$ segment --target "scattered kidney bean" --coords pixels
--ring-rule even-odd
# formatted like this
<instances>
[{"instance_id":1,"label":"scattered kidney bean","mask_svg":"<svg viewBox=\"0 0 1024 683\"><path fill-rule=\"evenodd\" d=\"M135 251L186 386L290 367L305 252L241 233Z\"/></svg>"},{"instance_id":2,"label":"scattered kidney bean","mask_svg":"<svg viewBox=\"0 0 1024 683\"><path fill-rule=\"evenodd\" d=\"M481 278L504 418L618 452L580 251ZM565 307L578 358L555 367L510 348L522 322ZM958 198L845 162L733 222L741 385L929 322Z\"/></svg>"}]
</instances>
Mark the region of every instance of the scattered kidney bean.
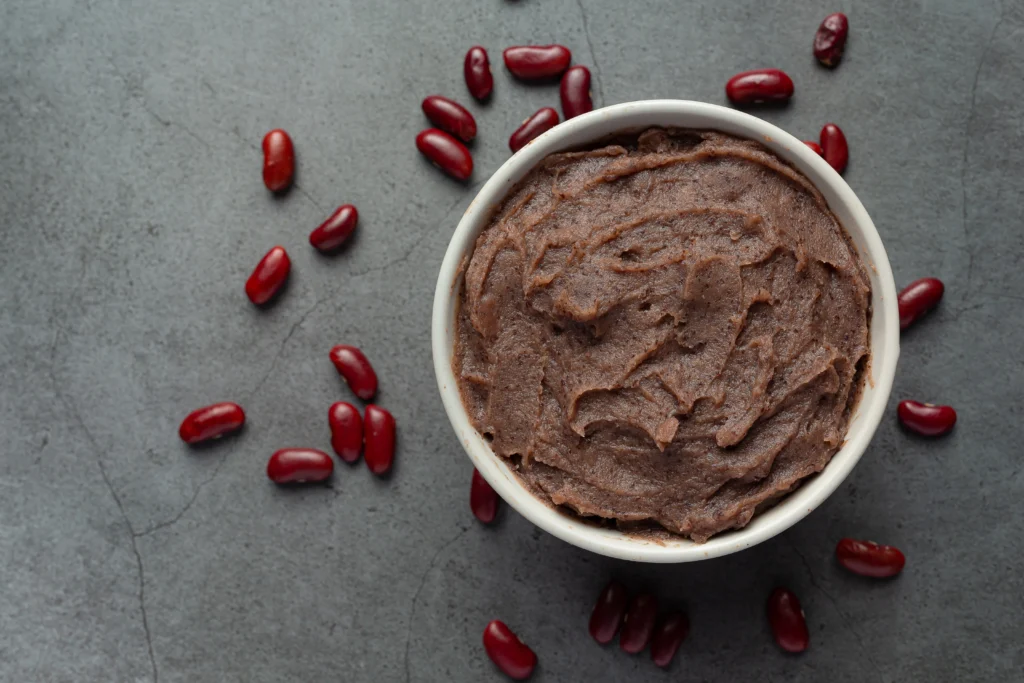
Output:
<instances>
[{"instance_id":1,"label":"scattered kidney bean","mask_svg":"<svg viewBox=\"0 0 1024 683\"><path fill-rule=\"evenodd\" d=\"M524 680L532 674L537 662L537 658L534 652L526 645L510 630L508 626L499 620L492 620L485 628L483 635L483 644L488 656L492 661L504 674L516 680Z\"/></svg>"},{"instance_id":2,"label":"scattered kidney bean","mask_svg":"<svg viewBox=\"0 0 1024 683\"><path fill-rule=\"evenodd\" d=\"M938 278L922 278L911 283L900 292L897 299L898 303L901 330L907 328L926 313L938 305L944 295L944 285Z\"/></svg>"},{"instance_id":3,"label":"scattered kidney bean","mask_svg":"<svg viewBox=\"0 0 1024 683\"><path fill-rule=\"evenodd\" d=\"M848 165L849 153L847 140L842 130L835 124L827 123L821 130L819 141L822 149L822 155L825 159L837 172L842 173Z\"/></svg>"},{"instance_id":4,"label":"scattered kidney bean","mask_svg":"<svg viewBox=\"0 0 1024 683\"><path fill-rule=\"evenodd\" d=\"M781 102L789 100L794 92L794 85L792 79L784 72L778 69L761 69L738 73L727 82L725 89L728 99L735 104L743 105L766 102Z\"/></svg>"},{"instance_id":5,"label":"scattered kidney bean","mask_svg":"<svg viewBox=\"0 0 1024 683\"><path fill-rule=\"evenodd\" d=\"M185 417L179 428L179 437L186 443L191 445L217 438L240 429L244 425L245 415L242 407L235 403L229 402L218 403L195 410Z\"/></svg>"},{"instance_id":6,"label":"scattered kidney bean","mask_svg":"<svg viewBox=\"0 0 1024 683\"><path fill-rule=\"evenodd\" d=\"M799 601L795 594L787 589L780 587L774 590L769 599L767 607L768 619L776 641L779 646L788 652L797 653L805 651L809 645L809 635L804 614Z\"/></svg>"},{"instance_id":7,"label":"scattered kidney bean","mask_svg":"<svg viewBox=\"0 0 1024 683\"><path fill-rule=\"evenodd\" d=\"M837 558L841 565L850 571L860 575L875 578L886 578L898 575L905 566L905 556L900 550L892 546L880 545L873 542L844 538L837 544L836 551Z\"/></svg>"},{"instance_id":8,"label":"scattered kidney bean","mask_svg":"<svg viewBox=\"0 0 1024 683\"><path fill-rule=\"evenodd\" d=\"M460 142L449 134L435 128L431 128L420 132L417 136L416 141L417 149L442 170L451 176L459 180L467 180L473 172L473 159L468 149Z\"/></svg>"},{"instance_id":9,"label":"scattered kidney bean","mask_svg":"<svg viewBox=\"0 0 1024 683\"><path fill-rule=\"evenodd\" d=\"M562 77L560 85L560 97L562 110L566 121L586 112L592 111L593 107L591 92L591 73L587 67L578 65L570 68Z\"/></svg>"},{"instance_id":10,"label":"scattered kidney bean","mask_svg":"<svg viewBox=\"0 0 1024 683\"><path fill-rule=\"evenodd\" d=\"M371 364L361 350L353 346L347 345L337 345L330 350L330 358L332 362L356 396L365 401L371 400L376 393L378 385L377 376Z\"/></svg>"},{"instance_id":11,"label":"scattered kidney bean","mask_svg":"<svg viewBox=\"0 0 1024 683\"><path fill-rule=\"evenodd\" d=\"M313 247L322 252L332 251L346 242L355 229L358 221L358 212L355 206L348 203L339 207L319 226L309 235L309 242Z\"/></svg>"},{"instance_id":12,"label":"scattered kidney bean","mask_svg":"<svg viewBox=\"0 0 1024 683\"><path fill-rule=\"evenodd\" d=\"M823 154L821 146L817 142L811 141L804 141L804 144L817 154L821 157Z\"/></svg>"},{"instance_id":13,"label":"scattered kidney bean","mask_svg":"<svg viewBox=\"0 0 1024 683\"><path fill-rule=\"evenodd\" d=\"M478 520L485 524L492 523L496 516L499 500L498 495L482 475L474 468L471 482L470 505L472 512Z\"/></svg>"},{"instance_id":14,"label":"scattered kidney bean","mask_svg":"<svg viewBox=\"0 0 1024 683\"><path fill-rule=\"evenodd\" d=\"M345 402L336 402L329 407L328 418L331 434L331 443L334 450L345 462L352 463L358 460L363 444L363 428L362 419L358 410L355 406Z\"/></svg>"},{"instance_id":15,"label":"scattered kidney bean","mask_svg":"<svg viewBox=\"0 0 1024 683\"><path fill-rule=\"evenodd\" d=\"M484 101L491 95L493 88L493 77L490 66L487 50L481 46L473 46L467 52L464 63L464 75L467 86L472 96L479 101Z\"/></svg>"},{"instance_id":16,"label":"scattered kidney bean","mask_svg":"<svg viewBox=\"0 0 1024 683\"><path fill-rule=\"evenodd\" d=\"M621 649L630 654L636 654L644 650L650 642L654 629L658 606L656 598L649 594L641 594L634 597L630 603L624 618L619 641Z\"/></svg>"},{"instance_id":17,"label":"scattered kidney bean","mask_svg":"<svg viewBox=\"0 0 1024 683\"><path fill-rule=\"evenodd\" d=\"M952 430L957 420L956 411L950 406L929 404L905 399L898 404L898 417L901 423L909 430L924 436L941 436Z\"/></svg>"},{"instance_id":18,"label":"scattered kidney bean","mask_svg":"<svg viewBox=\"0 0 1024 683\"><path fill-rule=\"evenodd\" d=\"M820 63L828 67L833 67L837 65L842 57L849 30L849 21L844 13L834 13L825 18L816 32L813 45L814 54Z\"/></svg>"},{"instance_id":19,"label":"scattered kidney bean","mask_svg":"<svg viewBox=\"0 0 1024 683\"><path fill-rule=\"evenodd\" d=\"M432 95L425 98L422 103L422 110L429 120L439 128L461 139L465 142L469 142L474 139L477 133L477 125L471 113L455 101L438 95Z\"/></svg>"},{"instance_id":20,"label":"scattered kidney bean","mask_svg":"<svg viewBox=\"0 0 1024 683\"><path fill-rule=\"evenodd\" d=\"M291 264L289 256L282 246L275 246L261 259L246 282L245 289L247 295L253 304L260 305L264 304L271 300L284 284L290 272Z\"/></svg>"},{"instance_id":21,"label":"scattered kidney bean","mask_svg":"<svg viewBox=\"0 0 1024 683\"><path fill-rule=\"evenodd\" d=\"M613 580L607 584L599 596L591 615L589 623L589 633L599 644L606 644L612 641L619 630L628 604L628 593L626 588L622 583Z\"/></svg>"},{"instance_id":22,"label":"scattered kidney bean","mask_svg":"<svg viewBox=\"0 0 1024 683\"><path fill-rule=\"evenodd\" d=\"M331 476L334 466L333 461L328 454L315 449L299 448L287 448L276 451L271 457L267 466L267 476L276 484L320 482L325 480Z\"/></svg>"},{"instance_id":23,"label":"scattered kidney bean","mask_svg":"<svg viewBox=\"0 0 1024 683\"><path fill-rule=\"evenodd\" d=\"M509 71L518 78L524 80L541 80L553 78L559 76L569 67L571 60L571 51L563 45L532 46L515 46L505 49L503 53L504 62Z\"/></svg>"},{"instance_id":24,"label":"scattered kidney bean","mask_svg":"<svg viewBox=\"0 0 1024 683\"><path fill-rule=\"evenodd\" d=\"M383 475L390 471L393 462L395 442L395 421L390 412L374 404L366 405L364 420L364 458L371 472L377 475Z\"/></svg>"},{"instance_id":25,"label":"scattered kidney bean","mask_svg":"<svg viewBox=\"0 0 1024 683\"><path fill-rule=\"evenodd\" d=\"M669 666L679 648L688 635L690 626L688 618L685 614L676 612L668 615L661 619L655 629L651 642L651 654L652 660L657 666L665 668Z\"/></svg>"},{"instance_id":26,"label":"scattered kidney bean","mask_svg":"<svg viewBox=\"0 0 1024 683\"><path fill-rule=\"evenodd\" d=\"M268 132L262 140L262 150L264 155L263 178L266 187L273 192L279 192L288 188L292 183L295 167L295 161L294 146L288 133L281 129L275 129Z\"/></svg>"},{"instance_id":27,"label":"scattered kidney bean","mask_svg":"<svg viewBox=\"0 0 1024 683\"><path fill-rule=\"evenodd\" d=\"M513 153L518 151L527 144L559 123L559 117L557 111L550 107L544 107L536 112L524 121L519 128L514 131L509 140L509 146Z\"/></svg>"}]
</instances>

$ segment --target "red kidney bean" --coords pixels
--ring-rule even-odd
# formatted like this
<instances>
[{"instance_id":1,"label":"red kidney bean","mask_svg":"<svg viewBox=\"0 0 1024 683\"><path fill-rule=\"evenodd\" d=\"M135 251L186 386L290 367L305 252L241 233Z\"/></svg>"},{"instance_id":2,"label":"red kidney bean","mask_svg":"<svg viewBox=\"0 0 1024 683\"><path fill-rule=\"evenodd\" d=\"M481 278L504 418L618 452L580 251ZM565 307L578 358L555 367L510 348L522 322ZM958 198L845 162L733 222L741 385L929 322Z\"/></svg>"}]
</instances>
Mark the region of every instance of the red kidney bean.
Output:
<instances>
[{"instance_id":1,"label":"red kidney bean","mask_svg":"<svg viewBox=\"0 0 1024 683\"><path fill-rule=\"evenodd\" d=\"M287 448L276 451L271 457L267 466L267 476L276 484L320 482L329 478L333 472L334 462L328 454L315 449L299 448Z\"/></svg>"},{"instance_id":2,"label":"red kidney bean","mask_svg":"<svg viewBox=\"0 0 1024 683\"><path fill-rule=\"evenodd\" d=\"M365 401L371 400L376 393L378 385L377 376L371 364L361 350L353 346L345 345L337 345L330 350L330 358L332 362L356 396Z\"/></svg>"},{"instance_id":3,"label":"red kidney bean","mask_svg":"<svg viewBox=\"0 0 1024 683\"><path fill-rule=\"evenodd\" d=\"M518 151L527 144L559 123L559 117L557 111L550 107L545 107L536 112L524 121L521 125L510 137L509 146L513 153Z\"/></svg>"},{"instance_id":4,"label":"red kidney bean","mask_svg":"<svg viewBox=\"0 0 1024 683\"><path fill-rule=\"evenodd\" d=\"M541 80L553 78L559 76L569 67L571 60L571 51L563 45L532 46L515 46L505 49L503 53L504 62L509 71L518 78L524 80Z\"/></svg>"},{"instance_id":5,"label":"red kidney bean","mask_svg":"<svg viewBox=\"0 0 1024 683\"><path fill-rule=\"evenodd\" d=\"M670 665L678 649L689 634L690 625L687 615L676 612L668 615L661 619L655 629L651 642L651 658L656 665L664 668Z\"/></svg>"},{"instance_id":6,"label":"red kidney bean","mask_svg":"<svg viewBox=\"0 0 1024 683\"><path fill-rule=\"evenodd\" d=\"M848 144L844 133L836 124L828 123L822 128L819 139L823 157L837 172L842 173L848 164L849 155Z\"/></svg>"},{"instance_id":7,"label":"red kidney bean","mask_svg":"<svg viewBox=\"0 0 1024 683\"><path fill-rule=\"evenodd\" d=\"M956 411L950 406L936 405L909 400L899 402L898 409L898 417L901 423L909 430L924 436L941 436L952 430L957 420Z\"/></svg>"},{"instance_id":8,"label":"red kidney bean","mask_svg":"<svg viewBox=\"0 0 1024 683\"><path fill-rule=\"evenodd\" d=\"M294 146L288 133L281 129L275 129L268 132L262 140L262 150L264 155L263 178L266 187L273 192L279 192L288 188L292 183L295 167L295 161Z\"/></svg>"},{"instance_id":9,"label":"red kidney bean","mask_svg":"<svg viewBox=\"0 0 1024 683\"><path fill-rule=\"evenodd\" d=\"M472 96L479 101L484 101L491 95L493 88L493 76L491 71L488 53L482 46L473 46L467 52L464 63L464 75L467 86Z\"/></svg>"},{"instance_id":10,"label":"red kidney bean","mask_svg":"<svg viewBox=\"0 0 1024 683\"><path fill-rule=\"evenodd\" d=\"M390 471L393 462L395 443L395 419L388 411L373 404L366 405L364 421L364 458L371 472L377 475L383 475Z\"/></svg>"},{"instance_id":11,"label":"red kidney bean","mask_svg":"<svg viewBox=\"0 0 1024 683\"><path fill-rule=\"evenodd\" d=\"M179 428L179 437L186 443L190 445L217 438L240 429L244 425L245 415L242 407L235 403L229 402L218 403L195 410L185 417Z\"/></svg>"},{"instance_id":12,"label":"red kidney bean","mask_svg":"<svg viewBox=\"0 0 1024 683\"><path fill-rule=\"evenodd\" d=\"M647 594L641 594L634 597L630 603L624 618L619 641L621 649L630 654L636 654L644 650L649 643L653 634L658 608L657 600L654 596Z\"/></svg>"},{"instance_id":13,"label":"red kidney bean","mask_svg":"<svg viewBox=\"0 0 1024 683\"><path fill-rule=\"evenodd\" d=\"M430 95L422 101L422 110L429 120L439 128L461 139L465 142L469 142L474 139L477 133L477 125L471 113L455 101L438 95Z\"/></svg>"},{"instance_id":14,"label":"red kidney bean","mask_svg":"<svg viewBox=\"0 0 1024 683\"><path fill-rule=\"evenodd\" d=\"M289 275L291 266L290 258L282 246L275 246L261 259L246 282L245 289L247 295L253 304L260 305L264 304L271 300L283 286Z\"/></svg>"},{"instance_id":15,"label":"red kidney bean","mask_svg":"<svg viewBox=\"0 0 1024 683\"><path fill-rule=\"evenodd\" d=\"M844 538L837 544L836 551L837 558L841 565L850 571L860 575L875 578L888 578L898 575L905 566L905 556L900 550L892 546L880 545L873 542Z\"/></svg>"},{"instance_id":16,"label":"red kidney bean","mask_svg":"<svg viewBox=\"0 0 1024 683\"><path fill-rule=\"evenodd\" d=\"M834 13L825 18L816 32L813 45L814 54L820 63L828 67L837 66L842 57L849 30L849 21L844 13Z\"/></svg>"},{"instance_id":17,"label":"red kidney bean","mask_svg":"<svg viewBox=\"0 0 1024 683\"><path fill-rule=\"evenodd\" d=\"M363 444L363 428L362 419L358 410L355 406L345 402L336 402L329 407L328 419L331 433L331 443L334 450L344 462L352 463L358 460Z\"/></svg>"},{"instance_id":18,"label":"red kidney bean","mask_svg":"<svg viewBox=\"0 0 1024 683\"><path fill-rule=\"evenodd\" d=\"M809 141L804 141L804 144L821 157L823 153L821 146L817 142Z\"/></svg>"},{"instance_id":19,"label":"red kidney bean","mask_svg":"<svg viewBox=\"0 0 1024 683\"><path fill-rule=\"evenodd\" d=\"M313 247L322 252L332 251L346 242L355 229L358 221L358 212L355 206L348 203L339 207L319 226L309 235L309 242Z\"/></svg>"},{"instance_id":20,"label":"red kidney bean","mask_svg":"<svg viewBox=\"0 0 1024 683\"><path fill-rule=\"evenodd\" d=\"M431 128L420 132L417 136L416 143L418 150L443 171L458 180L467 180L473 172L473 159L468 149L460 142L449 134L435 128Z\"/></svg>"},{"instance_id":21,"label":"red kidney bean","mask_svg":"<svg viewBox=\"0 0 1024 683\"><path fill-rule=\"evenodd\" d=\"M897 299L898 303L901 330L907 328L918 319L938 305L944 295L944 285L938 278L922 278L911 283L900 292Z\"/></svg>"},{"instance_id":22,"label":"red kidney bean","mask_svg":"<svg viewBox=\"0 0 1024 683\"><path fill-rule=\"evenodd\" d=\"M628 593L626 588L622 583L613 580L607 584L599 596L591 615L589 623L589 633L599 644L606 644L612 641L619 630L628 604Z\"/></svg>"},{"instance_id":23,"label":"red kidney bean","mask_svg":"<svg viewBox=\"0 0 1024 683\"><path fill-rule=\"evenodd\" d=\"M474 468L471 482L470 505L472 511L478 520L485 524L492 523L496 516L499 500L498 495L482 475Z\"/></svg>"},{"instance_id":24,"label":"red kidney bean","mask_svg":"<svg viewBox=\"0 0 1024 683\"><path fill-rule=\"evenodd\" d=\"M784 72L778 69L761 69L738 73L727 82L725 89L728 99L735 104L743 105L766 102L782 102L790 99L794 92L794 85L792 79Z\"/></svg>"},{"instance_id":25,"label":"red kidney bean","mask_svg":"<svg viewBox=\"0 0 1024 683\"><path fill-rule=\"evenodd\" d=\"M532 674L537 662L537 658L534 652L526 645L510 630L508 626L499 620L492 620L485 628L483 635L483 644L488 656L497 667L506 675L516 680L524 680Z\"/></svg>"},{"instance_id":26,"label":"red kidney bean","mask_svg":"<svg viewBox=\"0 0 1024 683\"><path fill-rule=\"evenodd\" d=\"M804 614L799 601L795 594L787 589L779 587L774 590L769 599L767 606L768 619L775 639L778 645L787 652L798 653L805 651L809 645L809 635Z\"/></svg>"},{"instance_id":27,"label":"red kidney bean","mask_svg":"<svg viewBox=\"0 0 1024 683\"><path fill-rule=\"evenodd\" d=\"M560 85L560 98L565 121L587 112L592 111L593 107L591 92L591 72L586 66L572 66L563 76Z\"/></svg>"}]
</instances>

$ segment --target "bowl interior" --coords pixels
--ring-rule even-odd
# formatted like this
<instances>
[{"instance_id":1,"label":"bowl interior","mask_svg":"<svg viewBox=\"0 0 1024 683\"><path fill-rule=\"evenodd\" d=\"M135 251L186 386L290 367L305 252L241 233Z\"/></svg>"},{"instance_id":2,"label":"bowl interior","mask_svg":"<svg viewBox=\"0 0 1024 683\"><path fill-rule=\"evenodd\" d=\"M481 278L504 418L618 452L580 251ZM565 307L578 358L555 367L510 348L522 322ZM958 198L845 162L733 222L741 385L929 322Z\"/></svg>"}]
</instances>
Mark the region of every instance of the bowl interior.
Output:
<instances>
[{"instance_id":1,"label":"bowl interior","mask_svg":"<svg viewBox=\"0 0 1024 683\"><path fill-rule=\"evenodd\" d=\"M432 319L432 349L437 381L448 417L474 465L505 501L536 525L571 544L608 556L645 562L684 562L716 557L750 547L777 534L806 516L840 485L864 452L881 418L890 393L899 350L899 331L894 280L884 248L868 213L844 180L822 159L799 140L767 122L745 113L711 104L672 100L655 100L616 105L571 119L542 135L508 160L487 182L465 212L448 247L437 282ZM554 509L528 492L503 459L496 456L470 422L460 398L452 367L455 321L461 277L460 265L506 193L548 154L585 145L622 131L641 130L652 125L716 130L758 141L803 172L822 193L834 213L849 234L867 268L872 288L871 359L863 394L849 424L846 441L822 472L804 481L803 485L774 507L755 516L744 529L721 533L702 545L682 538L656 541L589 524Z\"/></svg>"}]
</instances>

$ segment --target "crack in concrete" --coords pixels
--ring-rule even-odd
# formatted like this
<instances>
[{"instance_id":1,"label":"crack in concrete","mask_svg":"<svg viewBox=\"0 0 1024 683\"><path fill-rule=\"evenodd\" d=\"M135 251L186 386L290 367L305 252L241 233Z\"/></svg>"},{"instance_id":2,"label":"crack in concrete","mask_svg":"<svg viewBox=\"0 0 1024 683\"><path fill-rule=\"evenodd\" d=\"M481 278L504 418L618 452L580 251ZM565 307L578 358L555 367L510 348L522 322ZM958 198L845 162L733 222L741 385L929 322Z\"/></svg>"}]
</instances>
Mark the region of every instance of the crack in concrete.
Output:
<instances>
[{"instance_id":1,"label":"crack in concrete","mask_svg":"<svg viewBox=\"0 0 1024 683\"><path fill-rule=\"evenodd\" d=\"M589 20L585 9L582 0L575 0L581 16L585 39L590 53L591 59L597 78L597 89L600 101L600 107L605 107L603 88L604 79L597 58L589 28Z\"/></svg>"}]
</instances>

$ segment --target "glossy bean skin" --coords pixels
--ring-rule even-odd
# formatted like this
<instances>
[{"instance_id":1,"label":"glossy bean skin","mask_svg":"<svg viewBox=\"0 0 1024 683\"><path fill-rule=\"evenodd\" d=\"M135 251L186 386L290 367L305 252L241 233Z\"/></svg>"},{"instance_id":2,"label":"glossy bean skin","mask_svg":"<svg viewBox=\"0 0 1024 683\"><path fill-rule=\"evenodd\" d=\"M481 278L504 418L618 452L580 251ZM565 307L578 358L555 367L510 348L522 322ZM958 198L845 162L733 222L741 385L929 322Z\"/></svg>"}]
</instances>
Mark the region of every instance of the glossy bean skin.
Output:
<instances>
[{"instance_id":1,"label":"glossy bean skin","mask_svg":"<svg viewBox=\"0 0 1024 683\"><path fill-rule=\"evenodd\" d=\"M577 65L568 69L562 77L560 84L560 100L565 121L593 110L593 105L591 93L591 72L587 67Z\"/></svg>"},{"instance_id":2,"label":"glossy bean skin","mask_svg":"<svg viewBox=\"0 0 1024 683\"><path fill-rule=\"evenodd\" d=\"M510 136L509 145L512 152L516 152L533 140L559 123L559 116L556 110L550 107L546 107L539 110L525 120L517 130Z\"/></svg>"},{"instance_id":3,"label":"glossy bean skin","mask_svg":"<svg viewBox=\"0 0 1024 683\"><path fill-rule=\"evenodd\" d=\"M913 432L923 436L935 437L947 434L954 428L957 420L957 412L950 406L929 404L911 400L904 400L899 403L897 412L899 420L904 427Z\"/></svg>"},{"instance_id":4,"label":"glossy bean skin","mask_svg":"<svg viewBox=\"0 0 1024 683\"><path fill-rule=\"evenodd\" d=\"M307 483L312 483L324 481L332 475L334 465L330 455L316 449L300 448L287 448L276 451L271 457L267 466L267 477L276 484Z\"/></svg>"},{"instance_id":5,"label":"glossy bean skin","mask_svg":"<svg viewBox=\"0 0 1024 683\"><path fill-rule=\"evenodd\" d=\"M466 143L474 139L477 133L477 124L471 113L461 105L454 101L439 95L432 95L425 98L422 103L422 109L427 118L437 127L459 138Z\"/></svg>"},{"instance_id":6,"label":"glossy bean skin","mask_svg":"<svg viewBox=\"0 0 1024 683\"><path fill-rule=\"evenodd\" d=\"M473 161L472 156L465 145L449 134L435 128L423 130L418 134L416 140L417 149L433 163L447 174L463 182L471 176L473 169Z\"/></svg>"},{"instance_id":7,"label":"glossy bean skin","mask_svg":"<svg viewBox=\"0 0 1024 683\"><path fill-rule=\"evenodd\" d=\"M291 262L287 253L282 246L275 246L262 258L247 280L245 287L246 294L252 303L258 306L268 303L280 290L285 283L290 272Z\"/></svg>"},{"instance_id":8,"label":"glossy bean skin","mask_svg":"<svg viewBox=\"0 0 1024 683\"><path fill-rule=\"evenodd\" d=\"M822 155L825 159L837 172L841 173L846 169L849 158L848 142L842 130L835 123L827 123L821 130L819 141L822 151Z\"/></svg>"},{"instance_id":9,"label":"glossy bean skin","mask_svg":"<svg viewBox=\"0 0 1024 683\"><path fill-rule=\"evenodd\" d=\"M467 52L464 63L464 77L470 94L479 101L484 101L489 98L493 90L493 77L487 51L481 46L473 46Z\"/></svg>"},{"instance_id":10,"label":"glossy bean skin","mask_svg":"<svg viewBox=\"0 0 1024 683\"><path fill-rule=\"evenodd\" d=\"M749 70L735 75L727 83L725 89L728 98L733 104L744 105L769 102L785 102L791 98L795 90L793 81L786 73L778 69L770 69Z\"/></svg>"},{"instance_id":11,"label":"glossy bean skin","mask_svg":"<svg viewBox=\"0 0 1024 683\"><path fill-rule=\"evenodd\" d=\"M319 226L309 235L309 243L320 252L330 252L343 245L349 238L356 228L358 220L358 210L353 204L346 204L339 207Z\"/></svg>"},{"instance_id":12,"label":"glossy bean skin","mask_svg":"<svg viewBox=\"0 0 1024 683\"><path fill-rule=\"evenodd\" d=\"M266 188L273 192L281 192L289 188L294 178L295 164L295 155L293 142L287 132L281 129L275 129L268 132L262 140L262 150L264 155L263 178Z\"/></svg>"},{"instance_id":13,"label":"glossy bean skin","mask_svg":"<svg viewBox=\"0 0 1024 683\"><path fill-rule=\"evenodd\" d=\"M888 578L898 575L903 570L906 561L903 553L898 549L892 546L882 545L869 541L864 541L848 538L839 540L836 550L836 557L840 564L848 570L859 575L874 578Z\"/></svg>"},{"instance_id":14,"label":"glossy bean skin","mask_svg":"<svg viewBox=\"0 0 1024 683\"><path fill-rule=\"evenodd\" d=\"M636 654L644 650L648 645L653 635L658 608L657 598L649 594L638 594L630 603L626 612L621 630L619 643L622 650L630 654Z\"/></svg>"},{"instance_id":15,"label":"glossy bean skin","mask_svg":"<svg viewBox=\"0 0 1024 683\"><path fill-rule=\"evenodd\" d=\"M541 46L531 45L510 47L503 51L504 64L513 75L522 80L546 80L560 76L569 66L571 62L571 51L563 45L551 45Z\"/></svg>"},{"instance_id":16,"label":"glossy bean skin","mask_svg":"<svg viewBox=\"0 0 1024 683\"><path fill-rule=\"evenodd\" d=\"M245 413L240 405L230 402L222 402L200 408L188 414L179 426L179 437L187 444L192 445L218 438L242 428L245 422Z\"/></svg>"},{"instance_id":17,"label":"glossy bean skin","mask_svg":"<svg viewBox=\"0 0 1024 683\"><path fill-rule=\"evenodd\" d=\"M607 584L600 594L594 607L589 622L589 632L593 639L603 645L611 642L620 629L628 604L629 597L627 589L622 583L613 580Z\"/></svg>"},{"instance_id":18,"label":"glossy bean skin","mask_svg":"<svg viewBox=\"0 0 1024 683\"><path fill-rule=\"evenodd\" d=\"M532 674L537 662L536 654L516 636L507 625L498 620L492 620L486 627L483 634L483 645L488 656L495 665L506 675L515 680L524 680Z\"/></svg>"},{"instance_id":19,"label":"glossy bean skin","mask_svg":"<svg viewBox=\"0 0 1024 683\"><path fill-rule=\"evenodd\" d=\"M358 409L354 406L346 402L336 402L329 407L328 420L331 433L331 440L332 448L343 461L350 463L357 461L362 450L363 444L363 421Z\"/></svg>"},{"instance_id":20,"label":"glossy bean skin","mask_svg":"<svg viewBox=\"0 0 1024 683\"><path fill-rule=\"evenodd\" d=\"M769 599L767 606L768 619L775 639L778 645L784 650L791 653L799 653L805 651L809 645L809 635L804 614L799 601L795 594L787 589L781 587L775 589Z\"/></svg>"},{"instance_id":21,"label":"glossy bean skin","mask_svg":"<svg viewBox=\"0 0 1024 683\"><path fill-rule=\"evenodd\" d=\"M378 386L378 380L375 371L363 352L356 347L348 345L337 345L330 350L330 360L354 393L361 399L365 401L371 400L375 396Z\"/></svg>"},{"instance_id":22,"label":"glossy bean skin","mask_svg":"<svg viewBox=\"0 0 1024 683\"><path fill-rule=\"evenodd\" d=\"M374 404L366 405L364 420L364 460L372 473L378 475L386 475L392 467L394 457L396 425L394 417L386 410Z\"/></svg>"},{"instance_id":23,"label":"glossy bean skin","mask_svg":"<svg viewBox=\"0 0 1024 683\"><path fill-rule=\"evenodd\" d=\"M656 626L651 640L650 652L652 660L657 666L665 668L670 665L677 651L688 635L690 626L688 618L685 614L677 612L665 616Z\"/></svg>"},{"instance_id":24,"label":"glossy bean skin","mask_svg":"<svg viewBox=\"0 0 1024 683\"><path fill-rule=\"evenodd\" d=\"M471 510L476 518L485 525L493 522L497 513L499 497L483 476L474 468L471 481L470 504Z\"/></svg>"},{"instance_id":25,"label":"glossy bean skin","mask_svg":"<svg viewBox=\"0 0 1024 683\"><path fill-rule=\"evenodd\" d=\"M821 146L817 142L811 141L804 141L804 144L817 154L821 157L823 154Z\"/></svg>"},{"instance_id":26,"label":"glossy bean skin","mask_svg":"<svg viewBox=\"0 0 1024 683\"><path fill-rule=\"evenodd\" d=\"M900 292L897 298L898 304L901 330L907 329L917 320L936 307L940 302L944 294L944 285L938 278L922 278L911 283Z\"/></svg>"},{"instance_id":27,"label":"glossy bean skin","mask_svg":"<svg viewBox=\"0 0 1024 683\"><path fill-rule=\"evenodd\" d=\"M825 18L816 32L813 44L813 51L815 56L821 64L831 68L837 66L843 54L849 30L849 21L844 13L834 13Z\"/></svg>"}]
</instances>

